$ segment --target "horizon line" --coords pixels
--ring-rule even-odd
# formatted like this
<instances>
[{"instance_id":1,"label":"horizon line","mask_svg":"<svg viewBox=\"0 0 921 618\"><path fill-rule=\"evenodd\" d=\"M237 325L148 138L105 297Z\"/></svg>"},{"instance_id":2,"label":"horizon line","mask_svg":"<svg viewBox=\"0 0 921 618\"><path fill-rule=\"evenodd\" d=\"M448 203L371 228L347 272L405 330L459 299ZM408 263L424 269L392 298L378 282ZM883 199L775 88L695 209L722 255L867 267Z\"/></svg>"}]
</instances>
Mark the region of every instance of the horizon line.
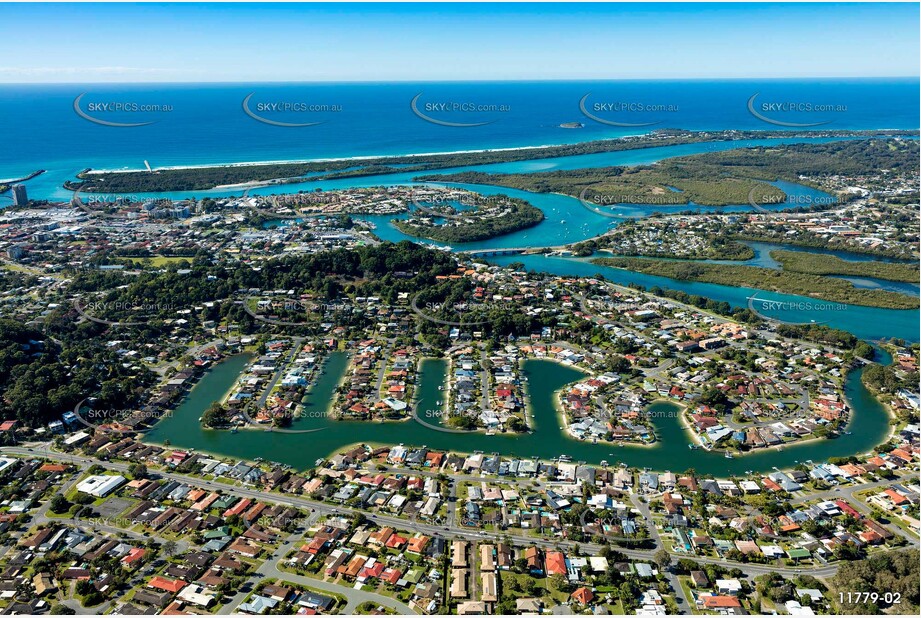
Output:
<instances>
[{"instance_id":1,"label":"horizon line","mask_svg":"<svg viewBox=\"0 0 921 618\"><path fill-rule=\"evenodd\" d=\"M35 81L0 82L0 86L78 85L89 84L124 85L223 84L227 85L266 84L438 84L505 83L573 83L600 82L659 82L700 81L815 80L819 81L836 80L921 80L920 75L846 76L768 76L746 77L667 77L645 78L633 77L625 78L548 78L446 79L410 79L346 80L175 80L171 81L115 80Z\"/></svg>"}]
</instances>

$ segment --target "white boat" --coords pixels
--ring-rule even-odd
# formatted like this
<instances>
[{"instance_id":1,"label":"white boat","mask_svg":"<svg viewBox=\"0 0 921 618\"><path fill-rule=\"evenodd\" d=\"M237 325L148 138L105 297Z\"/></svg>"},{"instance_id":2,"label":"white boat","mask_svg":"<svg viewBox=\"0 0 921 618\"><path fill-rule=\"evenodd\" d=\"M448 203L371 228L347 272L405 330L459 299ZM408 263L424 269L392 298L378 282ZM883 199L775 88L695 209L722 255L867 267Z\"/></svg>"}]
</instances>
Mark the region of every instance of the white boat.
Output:
<instances>
[{"instance_id":1,"label":"white boat","mask_svg":"<svg viewBox=\"0 0 921 618\"><path fill-rule=\"evenodd\" d=\"M729 452L726 452L725 454L725 458L729 459L733 459L733 455Z\"/></svg>"}]
</instances>

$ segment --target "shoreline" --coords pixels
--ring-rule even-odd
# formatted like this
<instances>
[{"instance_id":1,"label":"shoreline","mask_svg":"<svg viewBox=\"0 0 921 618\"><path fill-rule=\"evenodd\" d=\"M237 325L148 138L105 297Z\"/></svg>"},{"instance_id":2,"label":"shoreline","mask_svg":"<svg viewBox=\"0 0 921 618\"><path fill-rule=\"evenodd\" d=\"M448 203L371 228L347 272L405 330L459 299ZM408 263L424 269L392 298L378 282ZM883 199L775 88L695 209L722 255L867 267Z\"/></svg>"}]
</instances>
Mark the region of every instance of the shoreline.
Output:
<instances>
[{"instance_id":1,"label":"shoreline","mask_svg":"<svg viewBox=\"0 0 921 618\"><path fill-rule=\"evenodd\" d=\"M507 435L514 437L520 435L525 435L532 432L530 426L526 431L518 432L504 430L489 432L492 431L478 424L472 429L461 429L447 425L443 421L450 417L450 405L453 392L453 376L454 356L447 355L443 357L424 357L421 362L432 361L445 361L447 365L444 383L445 387L441 392L446 393L441 408L441 414L439 423L435 424L419 418L417 412L419 401L413 402L413 415L407 419L419 422L424 426L437 426L439 431L469 435L479 434L484 436ZM421 374L421 364L419 373Z\"/></svg>"},{"instance_id":2,"label":"shoreline","mask_svg":"<svg viewBox=\"0 0 921 618\"><path fill-rule=\"evenodd\" d=\"M496 152L525 151L574 146L595 142L614 142L653 135L655 130L613 137L605 137L565 143L552 143L536 145L423 152L377 155L372 154L335 157L318 157L299 159L290 159L192 164L151 167L150 172L163 171L247 167L263 165L273 165L342 162L383 159L442 156ZM777 131L770 129L748 129L746 133L763 134L788 133L790 135L776 135L769 137L737 138L731 137L701 141L725 142L742 141L746 139L824 139L835 135L804 135L808 130ZM889 132L918 132L918 128L870 128L868 129L841 129L830 131L845 134L840 137L858 137ZM114 169L85 168L84 174L124 173L147 172L147 168L123 168ZM728 134L735 131L728 129L696 129L687 131L692 134ZM819 130L814 133L825 133Z\"/></svg>"},{"instance_id":3,"label":"shoreline","mask_svg":"<svg viewBox=\"0 0 921 618\"><path fill-rule=\"evenodd\" d=\"M882 408L886 413L889 420L888 429L882 442L876 445L878 447L887 444L894 438L899 427L898 417L894 409L880 398L880 394L863 383L863 375L861 372L860 381L861 385L869 394ZM844 390L844 397L848 405L852 412L844 429L848 430L855 419L855 409L847 395L846 390ZM894 356L891 350L882 347L893 359L889 364L894 363ZM843 383L845 382L849 373L854 368L850 368L844 376ZM863 365L860 369L865 369L868 365ZM877 361L872 362L883 365Z\"/></svg>"},{"instance_id":4,"label":"shoreline","mask_svg":"<svg viewBox=\"0 0 921 618\"><path fill-rule=\"evenodd\" d=\"M538 150L577 145L590 142L611 142L621 140L627 137L640 137L650 135L650 132L610 138L605 138L569 143L559 143L511 147L470 149L445 151L420 152L404 154L370 155L361 155L337 157L329 157L236 162L229 162L151 167L151 172L163 171L249 167L264 165L274 165L343 162L382 159L389 159L434 156L444 156L482 153ZM100 169L90 168L84 174L102 174L148 172L147 168L136 168ZM869 131L882 131L885 129L873 129Z\"/></svg>"},{"instance_id":5,"label":"shoreline","mask_svg":"<svg viewBox=\"0 0 921 618\"><path fill-rule=\"evenodd\" d=\"M655 438L652 442L616 441L596 440L595 441L579 438L572 433L570 429L571 424L562 401L564 386L555 396L554 406L558 420L562 423L560 429L565 437L577 442L595 445L609 445L613 447L629 447L652 448L656 446L659 441L653 428L652 432ZM596 375L592 371L585 369L575 364L567 365L558 360L550 358L526 358L523 360L543 360L556 363L566 367L574 368L585 374L585 379ZM530 404L531 398L529 397L528 413L530 418Z\"/></svg>"},{"instance_id":6,"label":"shoreline","mask_svg":"<svg viewBox=\"0 0 921 618\"><path fill-rule=\"evenodd\" d=\"M749 455L765 451L775 451L780 452L789 448L796 448L816 442L838 439L809 434L813 436L805 439L798 439L771 446L751 447L747 450L736 449L728 446L722 447L728 452L735 452L734 458L743 459ZM714 453L722 452L716 448L715 444L709 448L702 442L699 434L691 426L687 416L688 406L682 406L683 410L679 417L681 424L685 430L692 438L692 442L699 444L701 449ZM852 412L845 428L853 422L854 416ZM889 436L882 444L890 440L892 433L892 429ZM756 429L759 425L752 425Z\"/></svg>"}]
</instances>

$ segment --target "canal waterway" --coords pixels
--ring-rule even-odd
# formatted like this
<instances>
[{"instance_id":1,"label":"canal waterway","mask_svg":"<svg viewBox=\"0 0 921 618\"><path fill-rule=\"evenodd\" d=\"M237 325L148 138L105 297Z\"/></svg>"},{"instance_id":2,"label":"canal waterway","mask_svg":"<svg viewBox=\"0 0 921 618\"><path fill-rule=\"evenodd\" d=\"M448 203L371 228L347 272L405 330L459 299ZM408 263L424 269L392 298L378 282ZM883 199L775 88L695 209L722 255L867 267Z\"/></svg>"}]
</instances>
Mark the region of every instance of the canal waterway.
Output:
<instances>
[{"instance_id":1,"label":"canal waterway","mask_svg":"<svg viewBox=\"0 0 921 618\"><path fill-rule=\"evenodd\" d=\"M572 439L560 427L558 396L561 389L585 376L580 370L548 360L528 359L521 366L534 431L524 434L445 433L411 420L400 422L337 421L316 413L329 410L335 389L347 367L347 354L337 351L327 358L323 373L312 390L305 415L295 423L295 429L322 429L314 433L297 434L258 430L227 431L202 429L198 419L209 405L224 396L240 376L250 356L240 354L223 361L207 373L170 417L163 419L148 433L146 440L243 459L261 458L305 469L347 445L362 443L391 445L403 444L464 453L479 451L513 457L551 459L563 455L595 465L605 459L612 465L622 464L657 470L683 471L691 467L699 473L723 476L788 467L807 460L823 461L828 458L867 452L885 439L890 425L886 410L860 383L861 368L847 376L845 391L853 411L849 433L832 440L822 440L778 450L763 450L728 460L721 453L688 449L690 439L679 419L680 406L670 401L656 401L650 407L658 441L652 446L620 446L610 443L591 443ZM437 386L444 386L446 361L423 363L417 412L441 408L434 402L446 396Z\"/></svg>"}]
</instances>

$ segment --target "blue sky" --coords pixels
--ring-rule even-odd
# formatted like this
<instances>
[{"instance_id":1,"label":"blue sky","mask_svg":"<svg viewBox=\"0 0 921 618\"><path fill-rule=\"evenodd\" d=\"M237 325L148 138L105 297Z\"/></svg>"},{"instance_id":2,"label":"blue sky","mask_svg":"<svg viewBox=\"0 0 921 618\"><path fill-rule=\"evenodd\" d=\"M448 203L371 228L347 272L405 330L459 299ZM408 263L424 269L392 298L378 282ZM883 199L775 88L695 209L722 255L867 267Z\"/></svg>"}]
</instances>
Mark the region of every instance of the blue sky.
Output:
<instances>
[{"instance_id":1,"label":"blue sky","mask_svg":"<svg viewBox=\"0 0 921 618\"><path fill-rule=\"evenodd\" d=\"M919 76L919 4L888 4L464 4L274 4L0 4L0 83L46 82L409 81L446 80L829 77Z\"/></svg>"}]
</instances>

